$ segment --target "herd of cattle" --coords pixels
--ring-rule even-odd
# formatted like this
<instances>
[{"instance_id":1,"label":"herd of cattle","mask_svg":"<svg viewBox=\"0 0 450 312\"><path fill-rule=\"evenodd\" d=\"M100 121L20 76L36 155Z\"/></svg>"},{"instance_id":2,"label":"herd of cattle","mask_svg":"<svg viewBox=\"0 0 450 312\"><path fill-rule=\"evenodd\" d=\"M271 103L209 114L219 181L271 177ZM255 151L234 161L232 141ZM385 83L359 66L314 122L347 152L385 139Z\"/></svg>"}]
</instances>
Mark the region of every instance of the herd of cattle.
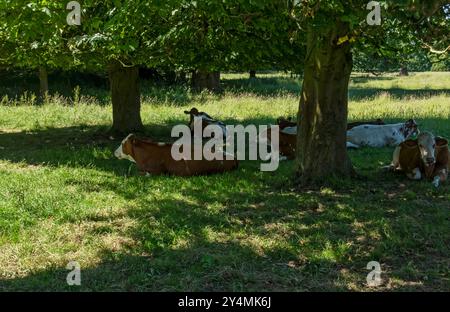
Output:
<instances>
[{"instance_id":1,"label":"herd of cattle","mask_svg":"<svg viewBox=\"0 0 450 312\"><path fill-rule=\"evenodd\" d=\"M366 146L379 148L387 146L395 147L392 164L386 168L390 170L404 172L408 178L415 180L428 179L437 187L447 180L450 163L448 141L429 132L420 133L417 123L411 119L403 123L391 124L386 124L380 119L372 121L365 121L349 123L347 127L347 148L358 148ZM126 159L135 162L141 174L169 174L181 176L189 176L222 172L236 169L238 165L238 159L210 160L203 159L199 160L174 160L171 154L172 144L168 143L156 142L150 139L143 139L130 134L122 142L115 152L115 156L120 159ZM279 133L279 153L287 159L294 159L297 140L297 123L291 119L279 118L277 122ZM213 118L205 112L199 112L196 108L183 112L190 116L189 127L193 133L195 122L200 122L203 129L209 125L218 125L222 130L224 137L228 134L224 123ZM268 130L264 133L260 133L259 138L270 142L271 130Z\"/></svg>"}]
</instances>

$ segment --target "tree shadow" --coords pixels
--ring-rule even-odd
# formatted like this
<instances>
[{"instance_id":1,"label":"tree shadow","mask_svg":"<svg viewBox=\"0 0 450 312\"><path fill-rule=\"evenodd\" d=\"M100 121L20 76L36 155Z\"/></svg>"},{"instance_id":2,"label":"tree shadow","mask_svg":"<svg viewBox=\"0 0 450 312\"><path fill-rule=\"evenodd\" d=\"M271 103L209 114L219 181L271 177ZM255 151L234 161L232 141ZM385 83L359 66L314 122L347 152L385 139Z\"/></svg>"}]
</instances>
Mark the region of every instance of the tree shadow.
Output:
<instances>
[{"instance_id":1,"label":"tree shadow","mask_svg":"<svg viewBox=\"0 0 450 312\"><path fill-rule=\"evenodd\" d=\"M262 77L252 78L222 79L222 86L226 92L251 94L259 96L278 96L281 94L289 94L295 96L299 96L301 89L301 83L299 79L295 78L291 78L281 75L278 77Z\"/></svg>"},{"instance_id":2,"label":"tree shadow","mask_svg":"<svg viewBox=\"0 0 450 312\"><path fill-rule=\"evenodd\" d=\"M401 279L419 283L396 286L395 290L442 290L445 285L445 266L449 251L436 246L448 232L448 202L441 192L423 191L423 185L377 171L381 160L388 162L393 151L368 149L350 152L355 164L368 175L357 182L340 180L335 187L316 190L295 190L291 182L291 163L284 163L277 173L262 173L256 167L257 163L246 162L235 172L218 176L181 179L164 191L172 195L162 198L154 195L151 190L156 180L136 176L129 163L115 160L111 154L121 138L111 139L103 134L106 127L75 127L42 129L30 132L0 133L0 159L15 163L49 166L89 167L126 177L127 189L108 179L88 181L89 187L112 192L124 200L135 202L123 213L133 224L124 234L133 244L124 243L119 250L106 248L99 251L100 263L82 268L82 284L80 288L69 287L64 280L68 272L63 266L56 266L18 278L0 281L0 290L59 290L206 291L269 291L342 290L365 289L368 262L374 260L381 262L389 279ZM146 132L157 139L166 136L174 119L164 125L148 125ZM84 222L103 223L105 216L88 214L64 222ZM446 127L443 134L450 135L448 119L428 119L421 122L428 126ZM241 123L265 123L267 119L247 119ZM99 227L93 227L88 234L103 235ZM437 267L437 271L423 279L429 267ZM157 181L170 180L174 177L160 177ZM380 289L389 290L388 282ZM373 153L381 157L374 162ZM113 227L106 232L118 230Z\"/></svg>"},{"instance_id":3,"label":"tree shadow","mask_svg":"<svg viewBox=\"0 0 450 312\"><path fill-rule=\"evenodd\" d=\"M384 195L387 189L393 189L396 184L388 180L381 189L377 176L350 188L343 187L335 190L296 193L291 191L281 176L272 180L254 171L247 176L230 176L236 183L243 179L255 183L251 192L233 189L217 180L208 183L209 187L216 190L210 198L203 195L205 184L199 180L183 185L182 198L159 199L148 195L146 186L139 190L122 189L104 183L102 187L138 204L128 209L126 214L135 224L125 233L134 243L123 245L120 250L103 249L98 256L102 261L94 266L82 267L82 287L68 287L65 281L68 270L58 267L31 274L26 277L0 281L0 289L33 291L64 290L99 291L103 290L154 291L335 291L352 290L346 282L350 282L358 289L364 289L368 271L364 268L369 261L380 259L389 278L415 279L429 262L422 259L430 255L430 248L422 249L429 244L421 239L430 234L414 224L421 218L436 218L434 209L410 204L406 207L399 204L410 195L399 192L396 199L388 200ZM443 276L431 276L420 285L399 286L394 290L436 290L443 286ZM407 275L396 266L404 267L403 256L406 252L419 266ZM363 210L355 199L362 196L366 202ZM411 232L399 220L415 228ZM99 223L102 218L86 217ZM434 249L432 256L442 262ZM437 239L438 233L433 232L431 239ZM414 231L416 238L409 237Z\"/></svg>"},{"instance_id":4,"label":"tree shadow","mask_svg":"<svg viewBox=\"0 0 450 312\"><path fill-rule=\"evenodd\" d=\"M394 98L398 99L419 98L427 98L435 96L439 96L443 95L446 96L450 95L450 89L413 89L391 88L384 89L380 88L369 88L353 87L349 87L349 100L361 100L373 98L378 96L387 94Z\"/></svg>"},{"instance_id":5,"label":"tree shadow","mask_svg":"<svg viewBox=\"0 0 450 312\"><path fill-rule=\"evenodd\" d=\"M152 103L154 105L168 105L183 106L213 98L218 100L226 94L233 94L237 95L246 94L265 97L274 97L282 95L290 95L296 97L300 96L302 83L301 78L291 77L280 74L279 76L248 78L225 78L221 80L222 93L216 93L203 92L199 93L191 92L189 85L185 83L174 85L167 85L143 79L140 83L141 96L144 102ZM110 105L110 95L107 77L103 75L97 75L86 73L77 73L55 72L49 74L50 94L61 95L70 103L74 101L74 97L92 99L97 103L103 105ZM388 76L374 77L366 77L352 76L352 82L349 87L349 100L360 100L372 98L380 94L389 94L394 97L400 99L412 97L427 97L450 94L450 89L420 89L386 88L366 88L360 85L372 81L390 81L396 78ZM9 99L18 99L25 95L39 94L39 82L34 72L9 72L9 76L0 87L0 94L7 95Z\"/></svg>"},{"instance_id":6,"label":"tree shadow","mask_svg":"<svg viewBox=\"0 0 450 312\"><path fill-rule=\"evenodd\" d=\"M0 159L6 160L12 163L24 163L30 165L81 167L94 167L99 170L111 172L121 176L130 172L130 164L124 161L119 161L113 157L113 152L124 137L113 137L108 134L108 126L102 125L100 126L77 126L58 128L46 128L17 132L0 132ZM169 118L162 124L147 124L144 131L141 135L152 138L156 141L173 142L177 140L170 135L173 125L187 124L188 120L184 118ZM431 118L419 119L415 118L420 126L421 131L430 131L439 136L450 137L450 125L447 120L439 118ZM268 125L276 123L276 119L269 117L248 118L240 121L239 124L245 125ZM224 123L228 125L236 124L236 121L230 118L223 118ZM386 119L386 122L403 122L403 119ZM351 150L350 154L358 153ZM131 174L136 173L132 170Z\"/></svg>"},{"instance_id":7,"label":"tree shadow","mask_svg":"<svg viewBox=\"0 0 450 312\"><path fill-rule=\"evenodd\" d=\"M370 81L390 81L396 79L395 77L387 76L352 76L351 78L351 82L354 83L366 83Z\"/></svg>"},{"instance_id":8,"label":"tree shadow","mask_svg":"<svg viewBox=\"0 0 450 312\"><path fill-rule=\"evenodd\" d=\"M420 247L424 242L411 239L401 225L395 225L398 219L414 217L423 206L407 210L395 209L395 201L382 207L377 202L369 203L379 198L376 193L366 192L367 207L363 209L352 200L353 196L369 187L375 189L376 181L370 181L356 190L325 194L320 192L305 194L301 197L283 188L277 192L267 192L268 185L258 187L254 193L246 194L245 200L235 191L222 189L219 197L198 198L198 186L184 188L184 199L158 200L144 197L142 193L121 193L125 198L139 200L139 205L128 210L127 215L135 221L135 225L126 234L136 242L119 251L105 249L100 252L101 263L94 266L82 267L82 286L73 288L66 284L67 269L57 267L33 273L25 277L0 281L0 290L41 291L55 290L62 291L124 291L338 291L349 290L346 280L350 274L356 275L357 289L364 289L367 272L365 265L371 260L383 258L385 267L400 265L394 259L414 250L419 259L429 253ZM421 285L399 287L395 290L418 290L435 289L436 276ZM216 202L224 203L223 209L213 211L207 205ZM414 244L399 244L398 239L412 240ZM390 278L395 278L398 272L388 272ZM263 244L264 240L273 241L269 244ZM424 233L418 231L417 235L421 237ZM380 217L389 220L383 223Z\"/></svg>"}]
</instances>

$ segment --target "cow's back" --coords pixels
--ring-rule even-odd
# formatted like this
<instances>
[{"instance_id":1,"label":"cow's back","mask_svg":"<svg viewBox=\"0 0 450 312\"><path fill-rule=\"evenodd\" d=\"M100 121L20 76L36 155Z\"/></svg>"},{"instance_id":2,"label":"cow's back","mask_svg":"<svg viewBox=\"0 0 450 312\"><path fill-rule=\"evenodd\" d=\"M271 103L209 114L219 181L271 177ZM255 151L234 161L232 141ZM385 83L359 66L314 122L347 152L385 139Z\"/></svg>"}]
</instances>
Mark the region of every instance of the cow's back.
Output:
<instances>
[{"instance_id":1,"label":"cow's back","mask_svg":"<svg viewBox=\"0 0 450 312\"><path fill-rule=\"evenodd\" d=\"M285 133L281 131L279 134L280 135L279 140L279 150L281 155L285 156L289 159L294 159L295 157L295 153L297 141L297 137L295 134L291 134Z\"/></svg>"},{"instance_id":2,"label":"cow's back","mask_svg":"<svg viewBox=\"0 0 450 312\"><path fill-rule=\"evenodd\" d=\"M393 125L361 125L353 128L347 131L347 141L357 145L363 146L380 147L387 146L385 145L395 146L402 142L399 136L397 127L400 125L396 124Z\"/></svg>"}]
</instances>

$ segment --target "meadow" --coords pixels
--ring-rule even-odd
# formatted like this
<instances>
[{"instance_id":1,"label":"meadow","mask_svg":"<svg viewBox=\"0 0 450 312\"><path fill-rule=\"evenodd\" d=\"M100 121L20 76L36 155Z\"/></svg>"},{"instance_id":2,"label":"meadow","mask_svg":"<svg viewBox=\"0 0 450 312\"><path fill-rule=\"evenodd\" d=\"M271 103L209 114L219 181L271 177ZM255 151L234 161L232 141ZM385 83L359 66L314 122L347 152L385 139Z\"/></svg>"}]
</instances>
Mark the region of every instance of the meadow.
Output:
<instances>
[{"instance_id":1,"label":"meadow","mask_svg":"<svg viewBox=\"0 0 450 312\"><path fill-rule=\"evenodd\" d=\"M380 168L391 161L393 148L351 150L350 155L360 177L354 180L339 180L317 189L297 190L293 184L292 161L282 162L277 172L260 172L258 161L242 161L237 171L219 175L187 178L164 176L141 177L132 163L115 159L112 152L123 138L107 135L112 116L107 88L84 85L68 87L51 81L50 88L58 89L40 103L34 95L32 87L22 79L0 79L0 291L54 291L399 291L450 291L450 183L436 189L427 181L408 181L403 175L385 172ZM229 124L269 124L280 116L296 116L300 90L299 78L271 72L249 80L246 74L223 74L223 93L216 95L208 93L192 94L187 86L165 87L142 82L142 116L147 136L169 141L171 126L189 121L183 111L195 107ZM450 139L450 73L427 73L399 77L393 74L376 77L356 73L352 75L349 93L349 121L382 118L387 122L400 122L414 117L422 129ZM366 266L371 260L381 263L382 285L368 288L366 278L369 271ZM77 260L81 267L81 286L67 286L67 263Z\"/></svg>"}]
</instances>

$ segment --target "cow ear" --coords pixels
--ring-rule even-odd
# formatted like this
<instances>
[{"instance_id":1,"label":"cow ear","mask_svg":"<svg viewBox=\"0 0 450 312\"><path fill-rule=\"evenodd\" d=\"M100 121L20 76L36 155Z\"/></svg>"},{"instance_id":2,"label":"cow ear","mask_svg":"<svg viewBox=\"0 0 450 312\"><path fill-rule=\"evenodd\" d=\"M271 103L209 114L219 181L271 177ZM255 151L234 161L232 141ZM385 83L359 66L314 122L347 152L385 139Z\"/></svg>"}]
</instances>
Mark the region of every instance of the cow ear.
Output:
<instances>
[{"instance_id":1,"label":"cow ear","mask_svg":"<svg viewBox=\"0 0 450 312\"><path fill-rule=\"evenodd\" d=\"M186 111L185 109L184 113L186 114L190 114L190 111Z\"/></svg>"},{"instance_id":2,"label":"cow ear","mask_svg":"<svg viewBox=\"0 0 450 312\"><path fill-rule=\"evenodd\" d=\"M448 144L448 140L444 138L440 137L436 137L435 139L436 143L436 145L440 147L447 146Z\"/></svg>"}]
</instances>

